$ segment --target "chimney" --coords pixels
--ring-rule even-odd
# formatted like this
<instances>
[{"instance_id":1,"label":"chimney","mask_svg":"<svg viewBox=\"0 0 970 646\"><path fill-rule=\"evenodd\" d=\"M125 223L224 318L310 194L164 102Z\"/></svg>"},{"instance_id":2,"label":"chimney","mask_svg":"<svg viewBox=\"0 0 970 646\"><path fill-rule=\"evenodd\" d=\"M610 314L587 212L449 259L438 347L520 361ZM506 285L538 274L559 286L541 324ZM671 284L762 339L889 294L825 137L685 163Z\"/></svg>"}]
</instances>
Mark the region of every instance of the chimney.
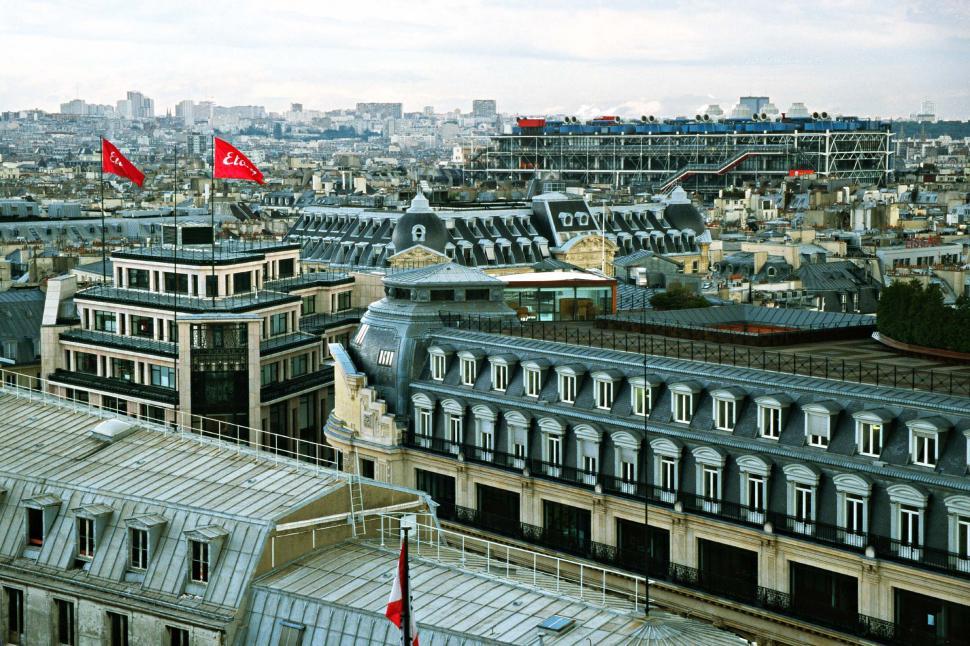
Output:
<instances>
[{"instance_id":1,"label":"chimney","mask_svg":"<svg viewBox=\"0 0 970 646\"><path fill-rule=\"evenodd\" d=\"M768 255L768 251L755 251L754 254L754 264L753 273L757 274L760 272L767 260Z\"/></svg>"}]
</instances>

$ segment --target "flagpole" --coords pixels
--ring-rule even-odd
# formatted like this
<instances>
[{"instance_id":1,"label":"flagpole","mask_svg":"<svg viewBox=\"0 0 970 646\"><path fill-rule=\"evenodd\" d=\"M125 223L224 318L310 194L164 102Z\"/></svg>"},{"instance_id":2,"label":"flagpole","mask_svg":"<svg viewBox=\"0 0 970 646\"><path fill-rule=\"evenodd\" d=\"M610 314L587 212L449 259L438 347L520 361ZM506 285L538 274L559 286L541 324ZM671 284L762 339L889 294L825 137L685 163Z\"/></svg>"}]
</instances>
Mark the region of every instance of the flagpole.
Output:
<instances>
[{"instance_id":1,"label":"flagpole","mask_svg":"<svg viewBox=\"0 0 970 646\"><path fill-rule=\"evenodd\" d=\"M412 646L411 623L411 612L409 576L408 537L410 529L409 527L402 527L402 555L404 566L404 571L400 581L402 600L401 627L402 635L402 642L403 646Z\"/></svg>"},{"instance_id":2,"label":"flagpole","mask_svg":"<svg viewBox=\"0 0 970 646\"><path fill-rule=\"evenodd\" d=\"M104 191L104 139L102 136L100 139L101 156L100 173L100 197L101 219L102 262L103 266L101 271L108 272L107 262L106 245L105 220ZM104 272L103 283L107 286L107 276Z\"/></svg>"},{"instance_id":3,"label":"flagpole","mask_svg":"<svg viewBox=\"0 0 970 646\"><path fill-rule=\"evenodd\" d=\"M212 160L210 182L210 225L212 229L211 258L212 293L211 295L213 307L215 304L215 297L218 290L218 284L215 272L215 228L214 211L215 189L215 138L214 134L211 141L212 151Z\"/></svg>"},{"instance_id":4,"label":"flagpole","mask_svg":"<svg viewBox=\"0 0 970 646\"><path fill-rule=\"evenodd\" d=\"M175 357L173 362L174 372L174 382L176 393L174 409L176 427L179 423L178 369L178 297L179 291L178 286L179 282L178 275L178 260L177 255L179 236L177 225L178 187L178 174L177 170L178 158L178 149L177 141L174 145L174 170L173 193L173 228L174 232L173 257L173 272L175 276L175 295L173 301L173 329L175 333L175 339L169 338L169 342L175 342ZM187 275L187 292L189 279ZM160 331L163 337L165 331Z\"/></svg>"}]
</instances>

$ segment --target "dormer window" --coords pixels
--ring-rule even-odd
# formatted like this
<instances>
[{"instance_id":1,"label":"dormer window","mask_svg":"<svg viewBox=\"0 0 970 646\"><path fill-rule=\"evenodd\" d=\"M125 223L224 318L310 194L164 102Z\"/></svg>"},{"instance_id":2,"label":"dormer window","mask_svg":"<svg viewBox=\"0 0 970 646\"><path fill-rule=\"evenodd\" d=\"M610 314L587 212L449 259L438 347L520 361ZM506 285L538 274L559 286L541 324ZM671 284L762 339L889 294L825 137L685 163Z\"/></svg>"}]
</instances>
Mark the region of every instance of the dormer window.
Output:
<instances>
[{"instance_id":1,"label":"dormer window","mask_svg":"<svg viewBox=\"0 0 970 646\"><path fill-rule=\"evenodd\" d=\"M191 557L190 570L190 580L194 582L205 584L209 582L210 558L209 543L197 540L189 540Z\"/></svg>"},{"instance_id":2,"label":"dormer window","mask_svg":"<svg viewBox=\"0 0 970 646\"><path fill-rule=\"evenodd\" d=\"M805 418L805 431L806 441L809 446L827 448L830 442L833 419L839 414L840 406L834 402L826 401L809 404L803 407Z\"/></svg>"},{"instance_id":3,"label":"dormer window","mask_svg":"<svg viewBox=\"0 0 970 646\"><path fill-rule=\"evenodd\" d=\"M764 438L778 440L783 426L783 416L792 400L783 394L758 397L755 401L758 407L758 423L759 435Z\"/></svg>"},{"instance_id":4,"label":"dormer window","mask_svg":"<svg viewBox=\"0 0 970 646\"><path fill-rule=\"evenodd\" d=\"M74 510L76 531L76 557L82 561L89 561L94 558L96 547L103 535L113 510L105 505L95 504L85 506Z\"/></svg>"},{"instance_id":5,"label":"dormer window","mask_svg":"<svg viewBox=\"0 0 970 646\"><path fill-rule=\"evenodd\" d=\"M90 518L77 518L77 554L78 558L87 559L93 558L95 547L94 520Z\"/></svg>"},{"instance_id":6,"label":"dormer window","mask_svg":"<svg viewBox=\"0 0 970 646\"><path fill-rule=\"evenodd\" d=\"M43 494L24 501L26 516L26 534L25 541L28 548L41 548L44 543L56 517L61 501L58 497L51 494Z\"/></svg>"},{"instance_id":7,"label":"dormer window","mask_svg":"<svg viewBox=\"0 0 970 646\"><path fill-rule=\"evenodd\" d=\"M167 523L167 519L158 515L145 515L126 519L128 534L128 568L136 581L148 568L151 557L157 548L160 540L162 531Z\"/></svg>"},{"instance_id":8,"label":"dormer window","mask_svg":"<svg viewBox=\"0 0 970 646\"><path fill-rule=\"evenodd\" d=\"M473 386L477 378L477 361L473 358L467 358L463 357L461 360L461 380L463 385L469 386Z\"/></svg>"},{"instance_id":9,"label":"dormer window","mask_svg":"<svg viewBox=\"0 0 970 646\"><path fill-rule=\"evenodd\" d=\"M202 586L208 584L211 579L212 571L218 561L219 553L228 534L225 529L217 526L207 526L186 532L188 563L189 585ZM197 587L193 590L190 586L188 592L201 595L204 591L202 587Z\"/></svg>"},{"instance_id":10,"label":"dormer window","mask_svg":"<svg viewBox=\"0 0 970 646\"><path fill-rule=\"evenodd\" d=\"M548 363L544 360L531 360L523 363L523 383L525 395L529 397L539 398L543 386L543 371L548 367Z\"/></svg>"},{"instance_id":11,"label":"dormer window","mask_svg":"<svg viewBox=\"0 0 970 646\"><path fill-rule=\"evenodd\" d=\"M690 423L694 413L694 407L696 396L701 390L700 384L693 382L682 382L673 384L669 387L672 393L673 411L673 421L680 423Z\"/></svg>"},{"instance_id":12,"label":"dormer window","mask_svg":"<svg viewBox=\"0 0 970 646\"><path fill-rule=\"evenodd\" d=\"M558 386L557 388L559 401L563 403L571 404L575 403L578 390L579 375L582 374L583 366L576 366L566 365L556 367Z\"/></svg>"},{"instance_id":13,"label":"dormer window","mask_svg":"<svg viewBox=\"0 0 970 646\"><path fill-rule=\"evenodd\" d=\"M610 410L614 404L615 384L622 379L623 375L615 370L604 370L592 374L594 385L595 404L598 409L605 410Z\"/></svg>"},{"instance_id":14,"label":"dormer window","mask_svg":"<svg viewBox=\"0 0 970 646\"><path fill-rule=\"evenodd\" d=\"M738 402L742 400L744 396L744 392L737 388L725 388L712 391L713 409L714 428L718 430L733 431L737 420L737 414Z\"/></svg>"},{"instance_id":15,"label":"dormer window","mask_svg":"<svg viewBox=\"0 0 970 646\"><path fill-rule=\"evenodd\" d=\"M424 242L426 239L426 230L424 226L420 225L414 225L411 232L413 242Z\"/></svg>"},{"instance_id":16,"label":"dormer window","mask_svg":"<svg viewBox=\"0 0 970 646\"><path fill-rule=\"evenodd\" d=\"M491 379L492 389L500 392L504 392L508 389L509 381L510 365L515 361L515 357L511 355L497 355L489 358L491 369Z\"/></svg>"},{"instance_id":17,"label":"dormer window","mask_svg":"<svg viewBox=\"0 0 970 646\"><path fill-rule=\"evenodd\" d=\"M147 570L149 559L149 546L148 531L144 529L139 529L133 528L129 530L129 544L130 548L129 559L129 567L133 570Z\"/></svg>"},{"instance_id":18,"label":"dormer window","mask_svg":"<svg viewBox=\"0 0 970 646\"><path fill-rule=\"evenodd\" d=\"M43 510L36 508L27 508L27 544L31 546L35 546L39 547L43 545L45 534L45 528L43 520Z\"/></svg>"},{"instance_id":19,"label":"dormer window","mask_svg":"<svg viewBox=\"0 0 970 646\"><path fill-rule=\"evenodd\" d=\"M918 466L935 467L938 462L940 450L944 433L948 430L950 425L948 421L940 417L929 417L910 420L907 424L910 436L909 441L910 456L912 463Z\"/></svg>"},{"instance_id":20,"label":"dormer window","mask_svg":"<svg viewBox=\"0 0 970 646\"><path fill-rule=\"evenodd\" d=\"M885 410L880 409L869 411L862 411L853 415L856 426L856 442L858 454L869 457L879 457L885 442L885 428L887 424L893 417L892 413Z\"/></svg>"},{"instance_id":21,"label":"dormer window","mask_svg":"<svg viewBox=\"0 0 970 646\"><path fill-rule=\"evenodd\" d=\"M634 415L645 416L649 415L652 410L655 390L662 383L657 377L636 377L630 379L631 391L631 410Z\"/></svg>"},{"instance_id":22,"label":"dormer window","mask_svg":"<svg viewBox=\"0 0 970 646\"><path fill-rule=\"evenodd\" d=\"M450 346L440 345L436 345L429 348L429 352L431 364L431 376L433 380L440 381L444 380L447 369L447 357L452 354L453 350Z\"/></svg>"}]
</instances>

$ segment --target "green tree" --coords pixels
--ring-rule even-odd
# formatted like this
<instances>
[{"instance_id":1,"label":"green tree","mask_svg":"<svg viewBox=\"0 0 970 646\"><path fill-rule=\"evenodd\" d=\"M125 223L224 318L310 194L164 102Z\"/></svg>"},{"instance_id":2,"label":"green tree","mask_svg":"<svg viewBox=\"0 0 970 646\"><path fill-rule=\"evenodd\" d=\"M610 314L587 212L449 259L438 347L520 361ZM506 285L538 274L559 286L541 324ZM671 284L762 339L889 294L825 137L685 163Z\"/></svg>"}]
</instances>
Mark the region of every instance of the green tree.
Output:
<instances>
[{"instance_id":1,"label":"green tree","mask_svg":"<svg viewBox=\"0 0 970 646\"><path fill-rule=\"evenodd\" d=\"M663 292L658 293L651 297L650 302L653 308L659 310L675 310L695 308L709 307L710 303L707 299L694 293L687 288L681 285L673 285Z\"/></svg>"}]
</instances>

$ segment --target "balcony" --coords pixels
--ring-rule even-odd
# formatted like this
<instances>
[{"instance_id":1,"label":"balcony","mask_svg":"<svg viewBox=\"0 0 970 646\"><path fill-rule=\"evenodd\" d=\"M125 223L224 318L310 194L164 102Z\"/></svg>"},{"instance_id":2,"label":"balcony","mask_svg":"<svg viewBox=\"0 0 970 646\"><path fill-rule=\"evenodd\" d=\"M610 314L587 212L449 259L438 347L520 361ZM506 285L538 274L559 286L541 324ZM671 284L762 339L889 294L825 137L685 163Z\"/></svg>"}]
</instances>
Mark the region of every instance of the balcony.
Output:
<instances>
[{"instance_id":1,"label":"balcony","mask_svg":"<svg viewBox=\"0 0 970 646\"><path fill-rule=\"evenodd\" d=\"M303 332L294 332L287 334L278 336L268 339L260 341L260 355L265 356L301 347L313 345L318 345L320 341L319 337L314 335Z\"/></svg>"},{"instance_id":2,"label":"balcony","mask_svg":"<svg viewBox=\"0 0 970 646\"><path fill-rule=\"evenodd\" d=\"M186 313L201 313L224 312L243 313L288 303L298 303L301 297L267 290L214 298L190 296L185 294L160 293L144 290L112 287L107 285L96 285L77 293L75 299L82 301L108 302L164 310L174 310Z\"/></svg>"},{"instance_id":3,"label":"balcony","mask_svg":"<svg viewBox=\"0 0 970 646\"><path fill-rule=\"evenodd\" d=\"M270 384L261 387L260 392L261 403L266 404L279 399L318 387L324 386L333 382L333 366L326 366L318 370L307 373L301 376Z\"/></svg>"},{"instance_id":4,"label":"balcony","mask_svg":"<svg viewBox=\"0 0 970 646\"><path fill-rule=\"evenodd\" d=\"M344 272L317 271L308 272L295 276L268 281L264 281L264 289L286 293L304 288L334 286L351 284L355 281L350 275Z\"/></svg>"},{"instance_id":5,"label":"balcony","mask_svg":"<svg viewBox=\"0 0 970 646\"><path fill-rule=\"evenodd\" d=\"M103 348L111 348L125 350L169 358L175 358L178 353L178 346L174 343L133 336L121 335L113 333L79 329L71 329L60 332L60 340L72 342Z\"/></svg>"},{"instance_id":6,"label":"balcony","mask_svg":"<svg viewBox=\"0 0 970 646\"><path fill-rule=\"evenodd\" d=\"M305 332L316 335L320 335L333 328L345 325L350 325L359 323L361 317L366 310L361 308L350 309L331 313L322 313L305 315L300 318L300 329Z\"/></svg>"},{"instance_id":7,"label":"balcony","mask_svg":"<svg viewBox=\"0 0 970 646\"><path fill-rule=\"evenodd\" d=\"M141 384L121 379L100 376L77 372L73 372L57 369L49 377L49 381L73 387L80 387L98 391L107 392L117 395L149 400L173 405L177 403L178 393L175 389L171 388L146 384Z\"/></svg>"}]
</instances>

